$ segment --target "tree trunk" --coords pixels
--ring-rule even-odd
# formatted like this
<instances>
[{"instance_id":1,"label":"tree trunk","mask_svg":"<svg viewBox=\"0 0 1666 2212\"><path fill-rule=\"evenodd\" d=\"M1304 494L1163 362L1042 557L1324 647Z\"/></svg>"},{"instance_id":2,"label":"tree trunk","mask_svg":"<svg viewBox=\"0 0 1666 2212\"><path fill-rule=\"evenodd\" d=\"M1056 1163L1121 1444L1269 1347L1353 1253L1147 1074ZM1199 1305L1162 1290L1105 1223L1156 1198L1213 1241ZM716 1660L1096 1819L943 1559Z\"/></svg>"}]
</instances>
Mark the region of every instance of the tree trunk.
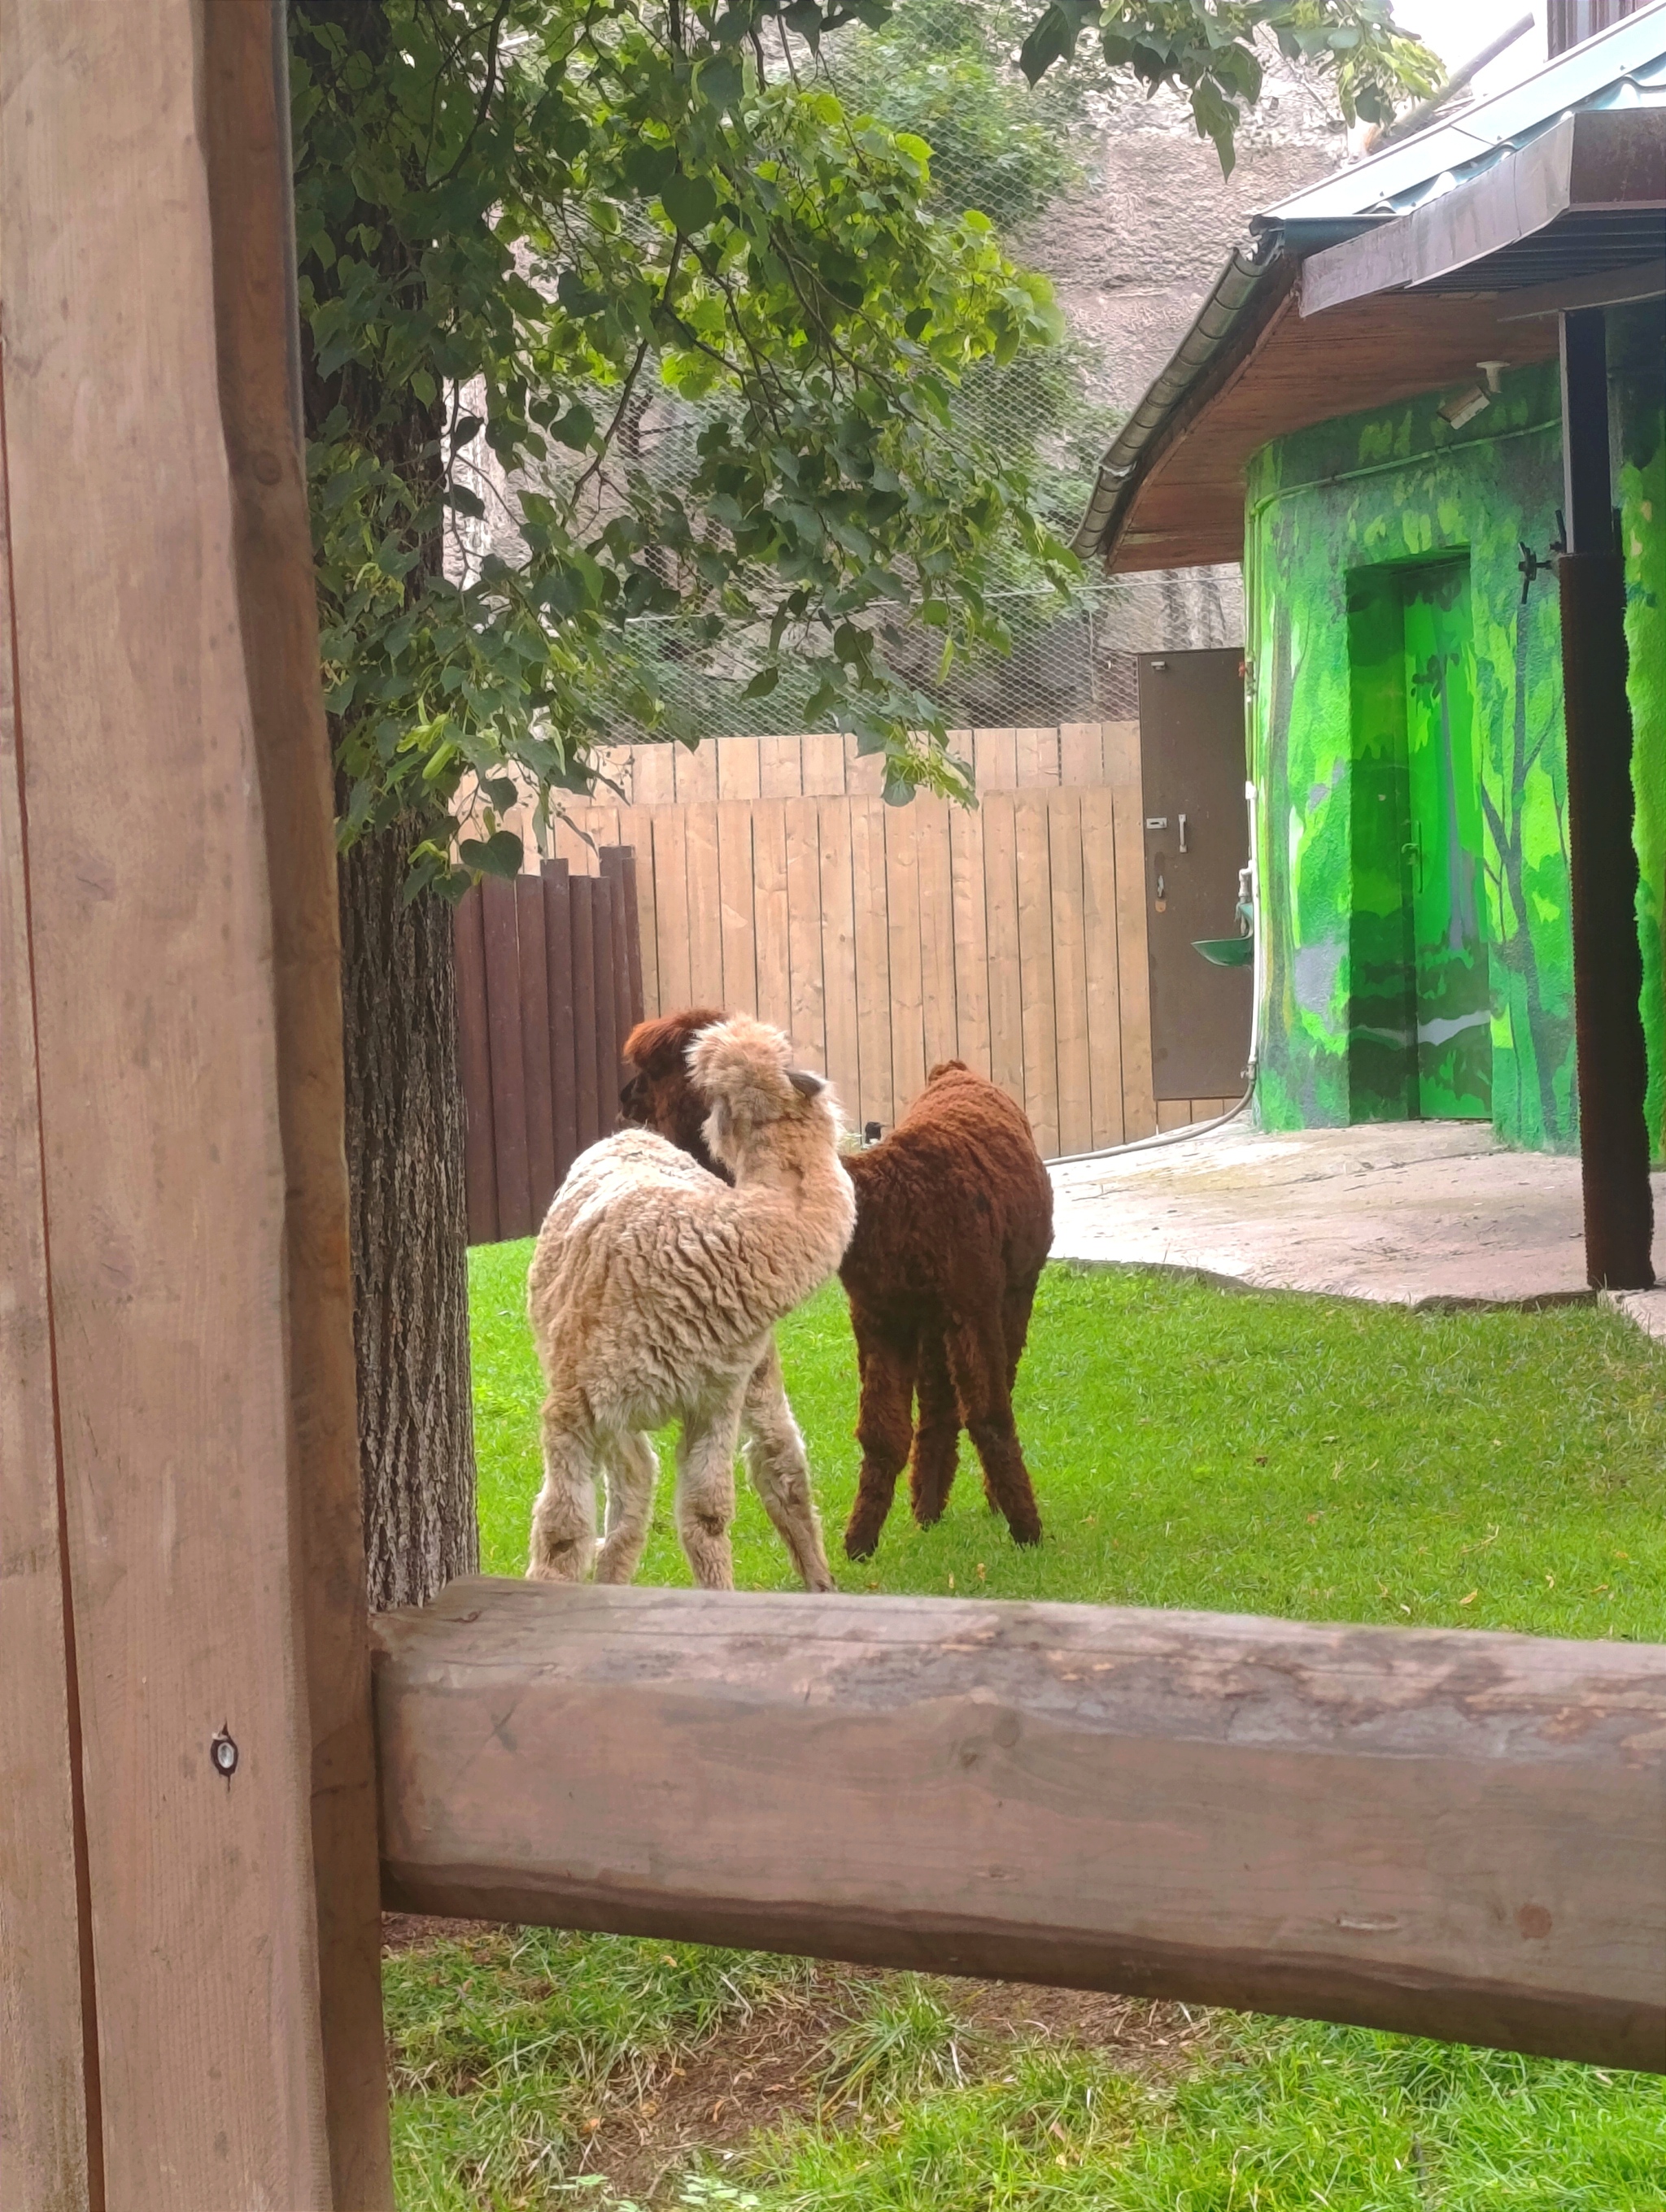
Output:
<instances>
[{"instance_id":1,"label":"tree trunk","mask_svg":"<svg viewBox=\"0 0 1666 2212\"><path fill-rule=\"evenodd\" d=\"M455 994L450 909L429 895L406 904L401 895L411 838L406 824L358 842L340 863L349 1173L361 1461L369 1599L373 1609L428 1601L453 1577L477 1570L477 1553L469 1352L461 1094L457 1067Z\"/></svg>"}]
</instances>

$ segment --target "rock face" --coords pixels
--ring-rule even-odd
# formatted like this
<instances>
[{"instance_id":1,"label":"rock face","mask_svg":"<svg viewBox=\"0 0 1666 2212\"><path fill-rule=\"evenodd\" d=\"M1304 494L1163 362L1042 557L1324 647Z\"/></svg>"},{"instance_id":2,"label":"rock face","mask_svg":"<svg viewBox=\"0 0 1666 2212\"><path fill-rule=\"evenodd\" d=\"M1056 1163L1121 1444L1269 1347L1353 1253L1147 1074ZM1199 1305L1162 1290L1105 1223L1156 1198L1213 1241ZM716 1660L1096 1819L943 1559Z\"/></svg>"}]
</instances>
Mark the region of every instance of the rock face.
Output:
<instances>
[{"instance_id":1,"label":"rock face","mask_svg":"<svg viewBox=\"0 0 1666 2212\"><path fill-rule=\"evenodd\" d=\"M1094 397L1123 413L1131 412L1183 338L1233 246L1249 236L1249 219L1342 164L1349 149L1339 113L1317 85L1287 70L1269 68L1264 99L1239 131L1235 171L1224 178L1215 148L1197 136L1188 106L1173 94L1108 96L1097 112L1097 135L1083 145L1089 178L1079 191L1054 204L1035 233L1015 242L1018 253L1051 278L1061 309L1097 364L1091 372ZM1234 645L1244 637L1241 571L1234 565L1127 578L1104 623L1108 649L1125 654Z\"/></svg>"}]
</instances>

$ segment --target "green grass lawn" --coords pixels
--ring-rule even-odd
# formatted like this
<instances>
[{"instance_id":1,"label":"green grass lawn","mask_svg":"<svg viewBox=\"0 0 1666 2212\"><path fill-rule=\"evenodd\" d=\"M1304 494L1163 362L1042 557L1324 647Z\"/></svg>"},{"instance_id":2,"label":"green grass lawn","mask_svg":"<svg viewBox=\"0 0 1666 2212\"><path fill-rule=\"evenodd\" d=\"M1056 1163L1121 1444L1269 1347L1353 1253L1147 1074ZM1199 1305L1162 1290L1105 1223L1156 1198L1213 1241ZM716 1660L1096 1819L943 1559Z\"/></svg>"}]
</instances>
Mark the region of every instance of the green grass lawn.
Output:
<instances>
[{"instance_id":1,"label":"green grass lawn","mask_svg":"<svg viewBox=\"0 0 1666 2212\"><path fill-rule=\"evenodd\" d=\"M756 2016L786 2043L800 2022L793 2096L721 2155L673 2160L654 2202L933 2212L1655 2212L1666 2205L1666 2092L1657 2081L1350 2030L1215 2014L1180 2065L1152 2071L1080 2036L989 2033L946 1983L862 1976L696 1948L530 1932L428 1945L388 1963L403 2203L409 2212L580 2203L613 2212L610 2130L696 2068L701 2051ZM945 1522L920 1532L900 1497L875 1560L851 1568L836 1542L854 1489L855 1366L842 1297L830 1287L782 1328L782 1354L843 1588L1052 1598L1666 1641L1666 1360L1626 1323L1587 1308L1524 1315L1414 1316L1336 1302L1222 1292L1163 1278L1052 1269L1043 1281L1020 1389L1019 1423L1048 1532L1038 1551L1018 1552L987 1511L970 1451ZM522 1312L528 1244L471 1256L483 1565L520 1572L537 1475L538 1372ZM739 1585L788 1588L793 1577L759 1506L743 1489L734 1536ZM642 1578L688 1582L670 1519L667 1468Z\"/></svg>"}]
</instances>

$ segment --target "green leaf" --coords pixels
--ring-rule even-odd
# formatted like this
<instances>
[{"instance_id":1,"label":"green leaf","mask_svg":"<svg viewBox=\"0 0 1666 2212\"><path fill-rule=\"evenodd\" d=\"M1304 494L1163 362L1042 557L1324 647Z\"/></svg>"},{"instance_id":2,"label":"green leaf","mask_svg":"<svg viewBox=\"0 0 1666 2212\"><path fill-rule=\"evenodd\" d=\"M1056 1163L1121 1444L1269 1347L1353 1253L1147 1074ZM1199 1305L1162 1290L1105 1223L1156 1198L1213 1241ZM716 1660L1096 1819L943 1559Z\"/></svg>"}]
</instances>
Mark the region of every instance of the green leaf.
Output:
<instances>
[{"instance_id":1,"label":"green leaf","mask_svg":"<svg viewBox=\"0 0 1666 2212\"><path fill-rule=\"evenodd\" d=\"M521 872L525 855L521 839L514 832L500 830L485 840L462 839L458 845L459 856L463 866L476 874L513 879Z\"/></svg>"},{"instance_id":2,"label":"green leaf","mask_svg":"<svg viewBox=\"0 0 1666 2212\"><path fill-rule=\"evenodd\" d=\"M690 177L680 172L665 183L660 194L667 216L681 233L692 235L704 229L714 217L719 204L717 192L708 179L703 177Z\"/></svg>"}]
</instances>

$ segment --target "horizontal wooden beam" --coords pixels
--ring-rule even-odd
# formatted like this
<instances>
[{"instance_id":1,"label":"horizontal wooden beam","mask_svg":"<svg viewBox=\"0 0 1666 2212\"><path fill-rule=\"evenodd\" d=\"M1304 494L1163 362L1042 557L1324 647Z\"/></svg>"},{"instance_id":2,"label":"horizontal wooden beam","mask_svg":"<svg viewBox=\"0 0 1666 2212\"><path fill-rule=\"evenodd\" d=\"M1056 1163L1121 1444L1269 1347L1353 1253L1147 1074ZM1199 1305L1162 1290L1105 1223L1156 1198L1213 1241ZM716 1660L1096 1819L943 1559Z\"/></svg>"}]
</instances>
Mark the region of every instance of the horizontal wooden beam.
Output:
<instances>
[{"instance_id":1,"label":"horizontal wooden beam","mask_svg":"<svg viewBox=\"0 0 1666 2212\"><path fill-rule=\"evenodd\" d=\"M674 1937L1298 2014L1662 2072L1666 2063L1666 1649L1462 1632L1300 1626L1272 1620L1052 1605L538 1586L485 1579L455 1583L433 1607L380 1617L375 1662L385 1901L405 1910Z\"/></svg>"}]
</instances>

